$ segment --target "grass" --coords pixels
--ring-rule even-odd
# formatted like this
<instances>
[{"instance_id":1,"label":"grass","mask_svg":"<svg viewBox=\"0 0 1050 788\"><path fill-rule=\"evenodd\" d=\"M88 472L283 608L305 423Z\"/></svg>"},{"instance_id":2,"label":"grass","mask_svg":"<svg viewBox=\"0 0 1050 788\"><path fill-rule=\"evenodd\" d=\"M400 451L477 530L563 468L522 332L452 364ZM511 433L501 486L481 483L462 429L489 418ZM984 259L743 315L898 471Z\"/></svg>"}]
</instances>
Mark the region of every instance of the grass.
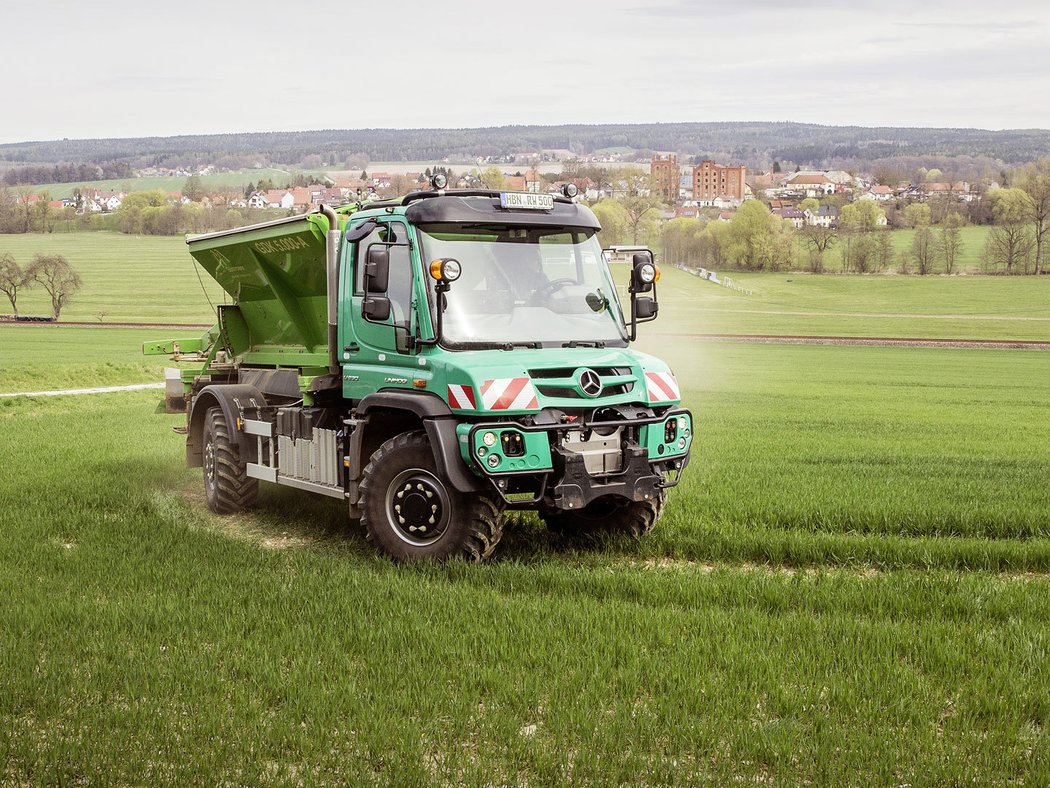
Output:
<instances>
[{"instance_id":1,"label":"grass","mask_svg":"<svg viewBox=\"0 0 1050 788\"><path fill-rule=\"evenodd\" d=\"M757 345L664 339L652 333L641 344L671 361L697 419L699 437L691 465L657 530L645 542L585 550L557 541L530 516L514 516L496 560L486 565L395 567L376 556L338 502L266 487L256 512L222 519L203 507L199 471L182 468L178 417L157 413L158 392L43 400L0 400L0 425L10 460L0 466L0 676L0 782L363 783L722 783L737 782L946 784L1050 781L1050 491L1049 352ZM0 340L23 364L45 366L52 350L71 365L62 327ZM98 329L85 368L119 358L134 332Z\"/></svg>"},{"instance_id":2,"label":"grass","mask_svg":"<svg viewBox=\"0 0 1050 788\"><path fill-rule=\"evenodd\" d=\"M180 333L171 329L126 329L98 327L3 325L0 329L0 393L156 382L163 380L165 366L175 366L166 357L142 356L141 348L144 342ZM182 330L185 334L192 335L193 331Z\"/></svg>"},{"instance_id":3,"label":"grass","mask_svg":"<svg viewBox=\"0 0 1050 788\"><path fill-rule=\"evenodd\" d=\"M23 268L38 254L59 254L65 256L81 276L85 286L62 312L62 320L100 322L163 322L212 324L216 313L208 303L219 304L224 297L222 289L202 271L200 280L182 237L134 236L105 232L48 234L0 235L0 254L8 251ZM51 311L49 297L38 285L19 296L19 311L23 314L49 315ZM6 299L0 306L7 312Z\"/></svg>"},{"instance_id":4,"label":"grass","mask_svg":"<svg viewBox=\"0 0 1050 788\"><path fill-rule=\"evenodd\" d=\"M677 269L664 269L659 289L662 319L651 328L653 332L695 331L711 333L880 337L913 337L1050 340L1050 277L929 277L886 275L855 276L776 273L728 273L735 283L752 291L749 295L705 281Z\"/></svg>"},{"instance_id":5,"label":"grass","mask_svg":"<svg viewBox=\"0 0 1050 788\"><path fill-rule=\"evenodd\" d=\"M160 189L166 192L181 192L187 177L178 177L154 176L89 181L74 183L37 184L32 187L37 194L46 190L54 200L73 197L74 189L96 188L107 191L119 191L126 192ZM242 189L250 183L257 183L261 180L269 179L278 184L288 182L296 173L291 171L270 168L240 170L201 176L201 180L205 188L237 187Z\"/></svg>"}]
</instances>

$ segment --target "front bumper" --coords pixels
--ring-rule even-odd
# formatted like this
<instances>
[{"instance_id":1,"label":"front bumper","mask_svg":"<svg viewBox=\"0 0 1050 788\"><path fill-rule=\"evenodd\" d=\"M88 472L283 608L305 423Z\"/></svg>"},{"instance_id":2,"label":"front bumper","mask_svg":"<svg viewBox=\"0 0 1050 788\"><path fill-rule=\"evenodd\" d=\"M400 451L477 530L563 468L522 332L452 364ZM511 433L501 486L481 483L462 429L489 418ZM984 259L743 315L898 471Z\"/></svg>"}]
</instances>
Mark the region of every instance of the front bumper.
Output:
<instances>
[{"instance_id":1,"label":"front bumper","mask_svg":"<svg viewBox=\"0 0 1050 788\"><path fill-rule=\"evenodd\" d=\"M606 408L600 419L595 418L596 411L586 415L570 416L558 413L551 421L538 418L531 423L510 420L461 425L460 438L464 458L477 474L487 479L511 508L552 508L558 510L577 510L606 495L637 502L652 499L662 490L677 485L690 458L693 418L687 408L672 408L659 412L649 408L617 408L613 419ZM588 445L608 445L601 435L616 435L615 448L587 452ZM513 446L520 453L510 457Z\"/></svg>"}]
</instances>

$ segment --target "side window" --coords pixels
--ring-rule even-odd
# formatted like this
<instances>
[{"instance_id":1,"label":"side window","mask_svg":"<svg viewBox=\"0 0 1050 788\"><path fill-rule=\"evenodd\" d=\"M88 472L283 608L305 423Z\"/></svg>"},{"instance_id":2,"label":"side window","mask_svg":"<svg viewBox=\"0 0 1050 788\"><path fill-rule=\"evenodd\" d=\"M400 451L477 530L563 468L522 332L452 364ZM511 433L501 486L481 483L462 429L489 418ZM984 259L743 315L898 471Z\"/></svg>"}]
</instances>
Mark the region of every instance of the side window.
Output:
<instances>
[{"instance_id":1,"label":"side window","mask_svg":"<svg viewBox=\"0 0 1050 788\"><path fill-rule=\"evenodd\" d=\"M363 295L365 290L365 270L368 250L377 245L387 248L389 257L388 287L384 295L391 300L391 315L389 321L380 321L404 326L408 326L411 307L413 276L407 226L394 222L381 226L359 243L354 278L354 287L355 295Z\"/></svg>"}]
</instances>

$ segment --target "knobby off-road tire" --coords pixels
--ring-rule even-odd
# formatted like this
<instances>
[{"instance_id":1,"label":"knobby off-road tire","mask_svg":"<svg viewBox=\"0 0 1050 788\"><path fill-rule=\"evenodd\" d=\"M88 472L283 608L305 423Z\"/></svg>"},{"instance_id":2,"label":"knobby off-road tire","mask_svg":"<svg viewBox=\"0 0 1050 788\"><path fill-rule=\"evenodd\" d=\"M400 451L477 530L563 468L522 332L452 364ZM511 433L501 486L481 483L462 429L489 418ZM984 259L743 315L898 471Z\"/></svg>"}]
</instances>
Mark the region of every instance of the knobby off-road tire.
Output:
<instances>
[{"instance_id":1,"label":"knobby off-road tire","mask_svg":"<svg viewBox=\"0 0 1050 788\"><path fill-rule=\"evenodd\" d=\"M228 514L242 511L256 504L258 493L258 480L247 476L245 463L241 459L238 449L230 439L230 431L220 407L210 407L205 414L203 438L203 468L206 499L209 509L220 514Z\"/></svg>"},{"instance_id":2,"label":"knobby off-road tire","mask_svg":"<svg viewBox=\"0 0 1050 788\"><path fill-rule=\"evenodd\" d=\"M470 561L484 560L492 554L502 534L503 504L494 494L477 493L467 494L456 490L436 465L431 447L424 432L405 432L385 442L372 456L364 471L361 486L361 522L366 527L368 538L382 551L396 560L432 559L443 560L460 557Z\"/></svg>"},{"instance_id":3,"label":"knobby off-road tire","mask_svg":"<svg viewBox=\"0 0 1050 788\"><path fill-rule=\"evenodd\" d=\"M618 535L639 539L651 531L661 516L666 502L666 491L660 490L654 498L646 501L634 502L611 498L598 499L580 511L550 510L541 511L541 516L550 531L567 536L597 539Z\"/></svg>"}]
</instances>

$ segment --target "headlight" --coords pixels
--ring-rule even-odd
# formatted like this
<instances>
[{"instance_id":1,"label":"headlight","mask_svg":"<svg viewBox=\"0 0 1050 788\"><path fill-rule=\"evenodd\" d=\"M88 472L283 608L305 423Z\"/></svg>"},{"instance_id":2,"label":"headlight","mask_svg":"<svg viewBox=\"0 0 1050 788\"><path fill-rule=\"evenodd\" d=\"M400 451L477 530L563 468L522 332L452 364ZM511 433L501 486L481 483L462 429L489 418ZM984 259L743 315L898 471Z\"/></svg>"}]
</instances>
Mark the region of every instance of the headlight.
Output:
<instances>
[{"instance_id":1,"label":"headlight","mask_svg":"<svg viewBox=\"0 0 1050 788\"><path fill-rule=\"evenodd\" d=\"M490 447L494 446L497 440L497 437L495 433L490 431L485 433L483 437L483 441L486 446Z\"/></svg>"}]
</instances>

